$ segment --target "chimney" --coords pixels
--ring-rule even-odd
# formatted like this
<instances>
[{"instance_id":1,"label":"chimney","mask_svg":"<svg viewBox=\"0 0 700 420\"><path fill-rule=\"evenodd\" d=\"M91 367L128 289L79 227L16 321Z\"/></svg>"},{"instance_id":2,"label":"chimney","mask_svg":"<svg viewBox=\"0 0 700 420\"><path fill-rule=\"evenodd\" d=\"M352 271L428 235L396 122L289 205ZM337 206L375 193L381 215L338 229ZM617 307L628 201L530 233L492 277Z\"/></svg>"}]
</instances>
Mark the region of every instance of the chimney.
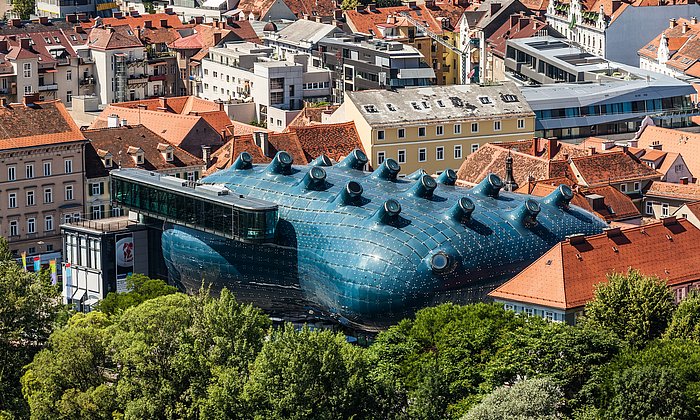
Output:
<instances>
[{"instance_id":1,"label":"chimney","mask_svg":"<svg viewBox=\"0 0 700 420\"><path fill-rule=\"evenodd\" d=\"M166 19L161 19L160 22L160 27L165 28L169 27L168 26L168 20Z\"/></svg>"},{"instance_id":2,"label":"chimney","mask_svg":"<svg viewBox=\"0 0 700 420\"><path fill-rule=\"evenodd\" d=\"M517 14L512 14L510 17L510 23L509 27L512 28L516 25L519 19L519 15Z\"/></svg>"},{"instance_id":3,"label":"chimney","mask_svg":"<svg viewBox=\"0 0 700 420\"><path fill-rule=\"evenodd\" d=\"M343 10L341 9L336 9L334 12L334 19L338 20L343 19Z\"/></svg>"},{"instance_id":4,"label":"chimney","mask_svg":"<svg viewBox=\"0 0 700 420\"><path fill-rule=\"evenodd\" d=\"M425 0L425 4L426 8L431 8L435 7L435 0ZM414 3L414 7L411 8L415 8L415 2L412 3Z\"/></svg>"},{"instance_id":5,"label":"chimney","mask_svg":"<svg viewBox=\"0 0 700 420\"><path fill-rule=\"evenodd\" d=\"M536 157L539 151L539 146L540 140L538 137L534 137L532 140L532 144L531 155Z\"/></svg>"},{"instance_id":6,"label":"chimney","mask_svg":"<svg viewBox=\"0 0 700 420\"><path fill-rule=\"evenodd\" d=\"M680 184L683 185L688 185L689 183L689 178L687 177L684 177L680 178Z\"/></svg>"},{"instance_id":7,"label":"chimney","mask_svg":"<svg viewBox=\"0 0 700 420\"><path fill-rule=\"evenodd\" d=\"M562 159L567 162L568 162L569 158L569 154L567 153L563 153L562 155Z\"/></svg>"},{"instance_id":8,"label":"chimney","mask_svg":"<svg viewBox=\"0 0 700 420\"><path fill-rule=\"evenodd\" d=\"M501 4L497 2L492 2L490 5L490 13L492 16L498 12L501 8Z\"/></svg>"},{"instance_id":9,"label":"chimney","mask_svg":"<svg viewBox=\"0 0 700 420\"><path fill-rule=\"evenodd\" d=\"M675 18L671 18L669 21L669 28L674 28L676 25L676 20Z\"/></svg>"},{"instance_id":10,"label":"chimney","mask_svg":"<svg viewBox=\"0 0 700 420\"><path fill-rule=\"evenodd\" d=\"M74 28L75 32L80 33L85 33L85 32L84 28L80 25L76 25Z\"/></svg>"},{"instance_id":11,"label":"chimney","mask_svg":"<svg viewBox=\"0 0 700 420\"><path fill-rule=\"evenodd\" d=\"M693 16L692 18L691 16L690 23L694 25L697 24L697 17Z\"/></svg>"},{"instance_id":12,"label":"chimney","mask_svg":"<svg viewBox=\"0 0 700 420\"><path fill-rule=\"evenodd\" d=\"M9 44L7 40L0 40L0 52L4 53L8 52L8 50Z\"/></svg>"},{"instance_id":13,"label":"chimney","mask_svg":"<svg viewBox=\"0 0 700 420\"><path fill-rule=\"evenodd\" d=\"M684 22L682 26L682 33L685 34L687 33L689 26L687 22Z\"/></svg>"},{"instance_id":14,"label":"chimney","mask_svg":"<svg viewBox=\"0 0 700 420\"><path fill-rule=\"evenodd\" d=\"M210 165L210 155L211 147L203 144L202 149L202 159L204 160L205 164L205 168L208 168Z\"/></svg>"},{"instance_id":15,"label":"chimney","mask_svg":"<svg viewBox=\"0 0 700 420\"><path fill-rule=\"evenodd\" d=\"M79 21L82 21L87 20L87 14L85 13L79 13L77 16Z\"/></svg>"},{"instance_id":16,"label":"chimney","mask_svg":"<svg viewBox=\"0 0 700 420\"><path fill-rule=\"evenodd\" d=\"M20 27L21 25L21 19L20 19L15 18L10 20L11 25L15 27Z\"/></svg>"},{"instance_id":17,"label":"chimney","mask_svg":"<svg viewBox=\"0 0 700 420\"><path fill-rule=\"evenodd\" d=\"M31 39L29 38L22 38L18 41L20 41L20 45L21 49L30 49L31 47Z\"/></svg>"},{"instance_id":18,"label":"chimney","mask_svg":"<svg viewBox=\"0 0 700 420\"><path fill-rule=\"evenodd\" d=\"M131 10L133 11L130 11L130 16L135 17L139 17L139 12L135 10Z\"/></svg>"},{"instance_id":19,"label":"chimney","mask_svg":"<svg viewBox=\"0 0 700 420\"><path fill-rule=\"evenodd\" d=\"M119 11L120 12L114 12L113 15L114 18L119 19L123 18L123 12Z\"/></svg>"},{"instance_id":20,"label":"chimney","mask_svg":"<svg viewBox=\"0 0 700 420\"><path fill-rule=\"evenodd\" d=\"M164 13L169 15L173 15L174 13L173 8L171 7L167 8L165 8Z\"/></svg>"},{"instance_id":21,"label":"chimney","mask_svg":"<svg viewBox=\"0 0 700 420\"><path fill-rule=\"evenodd\" d=\"M622 1L620 0L612 0L612 13L614 13L621 7L622 3Z\"/></svg>"},{"instance_id":22,"label":"chimney","mask_svg":"<svg viewBox=\"0 0 700 420\"><path fill-rule=\"evenodd\" d=\"M256 145L260 148L262 152L265 156L269 157L270 149L269 151L268 132L261 132L257 131L259 132L254 132L254 138Z\"/></svg>"},{"instance_id":23,"label":"chimney","mask_svg":"<svg viewBox=\"0 0 700 420\"><path fill-rule=\"evenodd\" d=\"M629 150L628 146L627 145L623 145L625 146L622 146L622 149L623 153L628 154Z\"/></svg>"},{"instance_id":24,"label":"chimney","mask_svg":"<svg viewBox=\"0 0 700 420\"><path fill-rule=\"evenodd\" d=\"M214 35L214 45L216 45L220 43L222 37L222 33L220 32L215 32Z\"/></svg>"},{"instance_id":25,"label":"chimney","mask_svg":"<svg viewBox=\"0 0 700 420\"><path fill-rule=\"evenodd\" d=\"M365 6L363 5L357 5L355 9L357 11L355 12L364 13L365 9Z\"/></svg>"},{"instance_id":26,"label":"chimney","mask_svg":"<svg viewBox=\"0 0 700 420\"><path fill-rule=\"evenodd\" d=\"M32 93L30 94L24 94L23 99L23 104L26 106L30 106L34 104L35 102L39 100L39 94L37 93Z\"/></svg>"},{"instance_id":27,"label":"chimney","mask_svg":"<svg viewBox=\"0 0 700 420\"><path fill-rule=\"evenodd\" d=\"M167 98L163 97L160 97L158 98L159 102L159 107L165 109L167 109Z\"/></svg>"},{"instance_id":28,"label":"chimney","mask_svg":"<svg viewBox=\"0 0 700 420\"><path fill-rule=\"evenodd\" d=\"M596 154L596 148L594 146L590 146L589 148L588 146L588 155L591 156Z\"/></svg>"},{"instance_id":29,"label":"chimney","mask_svg":"<svg viewBox=\"0 0 700 420\"><path fill-rule=\"evenodd\" d=\"M374 3L370 3L368 7L370 12L375 12L377 11L376 4Z\"/></svg>"},{"instance_id":30,"label":"chimney","mask_svg":"<svg viewBox=\"0 0 700 420\"><path fill-rule=\"evenodd\" d=\"M559 150L560 145L559 147L558 141L556 137L552 137L554 138L548 138L547 141L547 151L548 155L547 156L548 160L552 160Z\"/></svg>"},{"instance_id":31,"label":"chimney","mask_svg":"<svg viewBox=\"0 0 700 420\"><path fill-rule=\"evenodd\" d=\"M47 25L49 21L47 16L42 16L40 17L39 18L39 23L43 25Z\"/></svg>"},{"instance_id":32,"label":"chimney","mask_svg":"<svg viewBox=\"0 0 700 420\"><path fill-rule=\"evenodd\" d=\"M66 17L66 22L71 23L76 23L78 22L77 15L75 14L67 14Z\"/></svg>"},{"instance_id":33,"label":"chimney","mask_svg":"<svg viewBox=\"0 0 700 420\"><path fill-rule=\"evenodd\" d=\"M202 24L203 22L203 16L195 16L194 19L194 23L197 24Z\"/></svg>"},{"instance_id":34,"label":"chimney","mask_svg":"<svg viewBox=\"0 0 700 420\"><path fill-rule=\"evenodd\" d=\"M0 108L4 108L7 107L7 98L3 97L0 97Z\"/></svg>"},{"instance_id":35,"label":"chimney","mask_svg":"<svg viewBox=\"0 0 700 420\"><path fill-rule=\"evenodd\" d=\"M152 26L152 22L153 21L147 20L145 21L144 22L144 27L146 28L150 28L154 27Z\"/></svg>"},{"instance_id":36,"label":"chimney","mask_svg":"<svg viewBox=\"0 0 700 420\"><path fill-rule=\"evenodd\" d=\"M127 126L128 124L128 122L126 118L122 118L120 122L120 126L123 127Z\"/></svg>"},{"instance_id":37,"label":"chimney","mask_svg":"<svg viewBox=\"0 0 700 420\"><path fill-rule=\"evenodd\" d=\"M117 128L119 125L119 116L115 114L112 114L108 116L108 128Z\"/></svg>"}]
</instances>

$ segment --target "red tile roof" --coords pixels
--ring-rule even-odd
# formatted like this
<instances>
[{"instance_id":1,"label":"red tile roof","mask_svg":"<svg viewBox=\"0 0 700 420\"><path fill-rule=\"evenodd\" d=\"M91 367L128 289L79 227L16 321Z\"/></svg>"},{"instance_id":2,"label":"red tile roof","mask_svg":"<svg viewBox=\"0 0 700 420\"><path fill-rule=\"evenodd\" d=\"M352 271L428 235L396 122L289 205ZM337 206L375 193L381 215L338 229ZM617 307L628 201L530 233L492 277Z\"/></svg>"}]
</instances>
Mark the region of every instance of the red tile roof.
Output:
<instances>
[{"instance_id":1,"label":"red tile roof","mask_svg":"<svg viewBox=\"0 0 700 420\"><path fill-rule=\"evenodd\" d=\"M322 115L326 113L330 114L339 108L337 105L329 105L324 107L307 107L303 108L301 112L291 121L288 127L299 127L323 123Z\"/></svg>"},{"instance_id":2,"label":"red tile roof","mask_svg":"<svg viewBox=\"0 0 700 420\"><path fill-rule=\"evenodd\" d=\"M674 28L668 27L638 51L639 55L650 59L654 61L658 60L658 52L662 37L665 36L667 41L669 52L669 58L665 65L692 76L700 75L700 41L698 37L700 34L700 24L697 23L693 24L690 20L679 18ZM686 29L684 34L684 24Z\"/></svg>"},{"instance_id":3,"label":"red tile roof","mask_svg":"<svg viewBox=\"0 0 700 420\"><path fill-rule=\"evenodd\" d=\"M138 27L141 28L146 28L146 21L150 22L153 28L167 27L172 28L179 28L183 26L183 24L179 17L175 14L159 13L153 14L145 14L137 16L126 15L120 18L111 17L101 18L102 25L107 25L116 26L127 25L134 29ZM94 24L94 19L89 19L91 20L81 22L81 26L86 29L92 28ZM163 20L167 21L165 26L160 24Z\"/></svg>"},{"instance_id":4,"label":"red tile roof","mask_svg":"<svg viewBox=\"0 0 700 420\"><path fill-rule=\"evenodd\" d=\"M359 12L355 10L348 10L344 12L345 17L348 24L352 31L356 33L371 34L377 38L383 38L382 33L378 28L378 25L386 25L388 21L394 22L402 17L398 13L407 12L415 19L426 24L432 32L439 33L443 32L441 25L437 21L432 14L427 12L424 5L414 9L407 6L403 6L376 8L373 12L367 8L363 11Z\"/></svg>"},{"instance_id":5,"label":"red tile roof","mask_svg":"<svg viewBox=\"0 0 700 420\"><path fill-rule=\"evenodd\" d=\"M686 185L675 183L663 182L654 180L648 188L645 194L648 197L665 198L692 202L700 200L700 185L696 184L686 184Z\"/></svg>"},{"instance_id":6,"label":"red tile roof","mask_svg":"<svg viewBox=\"0 0 700 420\"><path fill-rule=\"evenodd\" d=\"M97 150L112 153L114 165L124 168L139 168L154 171L166 170L196 166L203 167L205 161L192 155L179 147L171 145L173 152L173 161L167 162L161 151L163 143L167 143L165 139L143 126L127 126L123 127L85 130L84 135L90 141L85 151L86 169L87 178L106 176L106 170L99 155ZM144 164L138 165L129 155L127 150L131 147L140 147L144 153Z\"/></svg>"},{"instance_id":7,"label":"red tile roof","mask_svg":"<svg viewBox=\"0 0 700 420\"><path fill-rule=\"evenodd\" d=\"M91 30L88 37L88 46L93 49L102 50L106 50L143 47L143 44L133 30L128 26L118 26L114 27L98 27Z\"/></svg>"},{"instance_id":8,"label":"red tile roof","mask_svg":"<svg viewBox=\"0 0 700 420\"><path fill-rule=\"evenodd\" d=\"M305 127L295 127L293 130L296 134L307 161L310 161L323 154L335 161L340 161L356 148L365 151L356 129L354 122L346 122L348 123L326 124L318 124Z\"/></svg>"},{"instance_id":9,"label":"red tile roof","mask_svg":"<svg viewBox=\"0 0 700 420\"><path fill-rule=\"evenodd\" d=\"M330 17L334 16L334 12L336 9L336 0L283 0L284 2L295 15L300 19L305 15L313 17L317 16L324 17Z\"/></svg>"},{"instance_id":10,"label":"red tile roof","mask_svg":"<svg viewBox=\"0 0 700 420\"><path fill-rule=\"evenodd\" d=\"M593 155L573 158L571 160L571 165L578 184L590 187L600 186L620 182L660 179L662 174L642 163L632 154L621 151L619 152L601 153L597 153Z\"/></svg>"},{"instance_id":11,"label":"red tile roof","mask_svg":"<svg viewBox=\"0 0 700 420\"><path fill-rule=\"evenodd\" d=\"M660 147L662 151L667 152L677 153L681 155L687 167L695 178L700 176L700 134L653 126L646 126L638 138L638 146L643 148Z\"/></svg>"},{"instance_id":12,"label":"red tile roof","mask_svg":"<svg viewBox=\"0 0 700 420\"><path fill-rule=\"evenodd\" d=\"M167 112L187 115L194 112L202 112L217 111L221 109L220 104L193 96L182 96L180 97L171 97L147 99L117 103L109 105L116 107L137 109L141 106L146 106L145 110L154 111L158 110L164 107Z\"/></svg>"},{"instance_id":13,"label":"red tile roof","mask_svg":"<svg viewBox=\"0 0 700 420\"><path fill-rule=\"evenodd\" d=\"M541 18L534 16L526 16L523 14L514 14L499 27L487 40L488 49L493 52L497 57L505 58L507 40L527 38L537 35L539 32L547 29L549 25Z\"/></svg>"},{"instance_id":14,"label":"red tile roof","mask_svg":"<svg viewBox=\"0 0 700 420\"><path fill-rule=\"evenodd\" d=\"M80 141L85 139L82 133L68 113L63 104L58 100L33 103L32 107L21 104L12 104L6 107L0 107L0 149L14 149Z\"/></svg>"},{"instance_id":15,"label":"red tile roof","mask_svg":"<svg viewBox=\"0 0 700 420\"><path fill-rule=\"evenodd\" d=\"M489 294L493 298L563 309L579 308L594 297L595 284L607 281L606 275L613 272L624 273L631 267L648 276L656 276L667 281L670 286L677 285L700 279L700 231L685 219L676 220L672 218L657 223L591 236L579 241L568 239L556 245L536 261L509 281L497 288Z\"/></svg>"}]
</instances>

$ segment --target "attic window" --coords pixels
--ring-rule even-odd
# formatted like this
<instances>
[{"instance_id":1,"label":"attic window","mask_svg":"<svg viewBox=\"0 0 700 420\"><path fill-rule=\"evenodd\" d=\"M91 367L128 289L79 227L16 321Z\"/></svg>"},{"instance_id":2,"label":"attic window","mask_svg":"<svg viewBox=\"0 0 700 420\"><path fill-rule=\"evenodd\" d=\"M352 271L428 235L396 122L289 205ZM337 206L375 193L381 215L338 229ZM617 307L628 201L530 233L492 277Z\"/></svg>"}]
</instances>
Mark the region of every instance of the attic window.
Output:
<instances>
[{"instance_id":1,"label":"attic window","mask_svg":"<svg viewBox=\"0 0 700 420\"><path fill-rule=\"evenodd\" d=\"M51 39L48 37L44 37L44 41L48 44L51 44Z\"/></svg>"},{"instance_id":2,"label":"attic window","mask_svg":"<svg viewBox=\"0 0 700 420\"><path fill-rule=\"evenodd\" d=\"M503 101L508 103L517 102L519 101L518 97L516 95L508 94L504 94L506 95L502 95L502 97Z\"/></svg>"},{"instance_id":3,"label":"attic window","mask_svg":"<svg viewBox=\"0 0 700 420\"><path fill-rule=\"evenodd\" d=\"M373 105L364 105L366 112L371 113L378 113L378 112L377 108Z\"/></svg>"},{"instance_id":4,"label":"attic window","mask_svg":"<svg viewBox=\"0 0 700 420\"><path fill-rule=\"evenodd\" d=\"M392 112L396 112L396 107L392 104L386 104L387 109Z\"/></svg>"},{"instance_id":5,"label":"attic window","mask_svg":"<svg viewBox=\"0 0 700 420\"><path fill-rule=\"evenodd\" d=\"M483 96L478 98L481 103L484 104L491 104L492 102L490 98L488 97Z\"/></svg>"},{"instance_id":6,"label":"attic window","mask_svg":"<svg viewBox=\"0 0 700 420\"><path fill-rule=\"evenodd\" d=\"M463 103L462 99L458 97L451 97L449 98L453 105L453 106L458 107L463 107L464 104Z\"/></svg>"},{"instance_id":7,"label":"attic window","mask_svg":"<svg viewBox=\"0 0 700 420\"><path fill-rule=\"evenodd\" d=\"M144 157L143 153L137 153L136 156L136 163L139 164L143 164L144 162Z\"/></svg>"},{"instance_id":8,"label":"attic window","mask_svg":"<svg viewBox=\"0 0 700 420\"><path fill-rule=\"evenodd\" d=\"M127 29L127 34L131 36L132 36L134 35L132 31L129 29Z\"/></svg>"},{"instance_id":9,"label":"attic window","mask_svg":"<svg viewBox=\"0 0 700 420\"><path fill-rule=\"evenodd\" d=\"M105 168L111 168L112 166L112 158L110 157L105 157L104 160L104 164Z\"/></svg>"},{"instance_id":10,"label":"attic window","mask_svg":"<svg viewBox=\"0 0 700 420\"><path fill-rule=\"evenodd\" d=\"M70 35L72 41L77 41L77 39L75 35Z\"/></svg>"},{"instance_id":11,"label":"attic window","mask_svg":"<svg viewBox=\"0 0 700 420\"><path fill-rule=\"evenodd\" d=\"M441 107L445 107L445 106L442 100L438 100L436 101L438 106Z\"/></svg>"},{"instance_id":12,"label":"attic window","mask_svg":"<svg viewBox=\"0 0 700 420\"><path fill-rule=\"evenodd\" d=\"M422 103L424 109L430 109L430 104L428 102L424 101Z\"/></svg>"},{"instance_id":13,"label":"attic window","mask_svg":"<svg viewBox=\"0 0 700 420\"><path fill-rule=\"evenodd\" d=\"M165 154L165 159L167 162L171 162L173 159L173 151L171 150L167 150Z\"/></svg>"},{"instance_id":14,"label":"attic window","mask_svg":"<svg viewBox=\"0 0 700 420\"><path fill-rule=\"evenodd\" d=\"M416 102L411 102L412 107L416 110L421 110L421 105Z\"/></svg>"},{"instance_id":15,"label":"attic window","mask_svg":"<svg viewBox=\"0 0 700 420\"><path fill-rule=\"evenodd\" d=\"M54 42L59 43L60 43L60 39L58 37L54 36L54 38L53 36Z\"/></svg>"}]
</instances>

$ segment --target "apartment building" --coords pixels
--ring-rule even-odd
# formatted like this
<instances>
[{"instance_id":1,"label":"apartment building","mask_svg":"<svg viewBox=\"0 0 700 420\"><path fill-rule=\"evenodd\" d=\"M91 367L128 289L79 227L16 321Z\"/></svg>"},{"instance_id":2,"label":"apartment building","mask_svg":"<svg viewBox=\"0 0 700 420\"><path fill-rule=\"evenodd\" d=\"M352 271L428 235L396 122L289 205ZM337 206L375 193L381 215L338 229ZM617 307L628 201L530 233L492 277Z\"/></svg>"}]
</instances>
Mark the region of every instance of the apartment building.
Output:
<instances>
[{"instance_id":1,"label":"apartment building","mask_svg":"<svg viewBox=\"0 0 700 420\"><path fill-rule=\"evenodd\" d=\"M300 19L286 26L278 32L276 23L271 22L267 23L264 28L264 41L265 45L274 49L274 55L278 58L284 60L287 55L305 54L310 56L317 47L319 41L324 38L339 36L345 33L335 25L327 24L307 19Z\"/></svg>"},{"instance_id":2,"label":"apartment building","mask_svg":"<svg viewBox=\"0 0 700 420\"><path fill-rule=\"evenodd\" d=\"M449 168L455 170L460 167L465 157L487 142L520 140L532 137L534 130L534 114L513 83L492 86L464 85L436 86L395 90L373 90L353 92L346 92L344 104L334 113L334 120L354 121L372 167L376 167L388 158L394 159L401 167L401 174L409 174L421 168L430 174L439 173Z\"/></svg>"},{"instance_id":3,"label":"apartment building","mask_svg":"<svg viewBox=\"0 0 700 420\"><path fill-rule=\"evenodd\" d=\"M54 0L36 0L36 12L37 16L49 18L63 18L70 14L80 13L92 16L106 17L110 17L113 13L118 11L118 6L116 2L111 0L84 0L76 1Z\"/></svg>"},{"instance_id":4,"label":"apartment building","mask_svg":"<svg viewBox=\"0 0 700 420\"><path fill-rule=\"evenodd\" d=\"M101 129L90 129L82 132L90 142L86 145L85 156L85 217L92 220L110 216L117 217L123 215L120 208L111 206L109 172L116 168L139 168L193 181L199 178L206 168L203 160L170 143L165 139L144 126L122 126L118 117L112 117L109 127Z\"/></svg>"},{"instance_id":5,"label":"apartment building","mask_svg":"<svg viewBox=\"0 0 700 420\"><path fill-rule=\"evenodd\" d=\"M58 227L62 222L80 218L83 206L84 183L83 154L86 140L60 101L36 101L37 94L26 96L23 104L10 104L0 99L0 136L3 146L0 152L0 200L5 203L0 207L0 230L2 235L8 239L11 251L18 255L23 252L33 256L40 256L42 264L48 264L49 259L61 259L62 242Z\"/></svg>"},{"instance_id":6,"label":"apartment building","mask_svg":"<svg viewBox=\"0 0 700 420\"><path fill-rule=\"evenodd\" d=\"M700 14L700 7L696 2L683 0L663 2L659 1L631 0L607 0L596 2L588 2L580 0L563 1L554 0L549 3L546 15L548 22L559 32L571 41L575 42L589 53L625 64L636 66L640 63L636 52L647 43L651 34L658 34L668 25L669 19L682 17L687 19Z\"/></svg>"},{"instance_id":7,"label":"apartment building","mask_svg":"<svg viewBox=\"0 0 700 420\"><path fill-rule=\"evenodd\" d=\"M220 47L210 48L208 54L201 62L202 97L208 100L250 102L254 102L256 119L272 130L283 131L303 107L305 102L329 101L330 97L331 71L308 66L308 55L288 55L286 60L273 60L274 49L249 42L232 42Z\"/></svg>"}]
</instances>

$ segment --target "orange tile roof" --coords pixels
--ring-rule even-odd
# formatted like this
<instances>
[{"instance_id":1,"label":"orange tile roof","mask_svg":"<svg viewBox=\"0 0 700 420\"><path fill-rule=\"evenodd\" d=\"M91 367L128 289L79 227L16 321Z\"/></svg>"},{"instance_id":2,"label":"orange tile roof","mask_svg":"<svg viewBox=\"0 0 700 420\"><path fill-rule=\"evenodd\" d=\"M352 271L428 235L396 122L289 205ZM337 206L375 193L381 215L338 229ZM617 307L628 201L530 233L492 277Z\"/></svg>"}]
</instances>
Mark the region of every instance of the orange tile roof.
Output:
<instances>
[{"instance_id":1,"label":"orange tile roof","mask_svg":"<svg viewBox=\"0 0 700 420\"><path fill-rule=\"evenodd\" d=\"M324 107L306 107L302 109L299 113L290 123L287 127L293 127L306 126L316 124L324 122L322 116L325 113L332 113L339 108L337 105L329 105Z\"/></svg>"},{"instance_id":2,"label":"orange tile roof","mask_svg":"<svg viewBox=\"0 0 700 420\"><path fill-rule=\"evenodd\" d=\"M84 141L84 136L71 117L60 100L36 102L31 106L26 106L22 104L12 104L6 107L0 107L0 149L13 149L71 142Z\"/></svg>"},{"instance_id":3,"label":"orange tile roof","mask_svg":"<svg viewBox=\"0 0 700 420\"><path fill-rule=\"evenodd\" d=\"M348 123L326 124L318 124L305 127L295 127L293 131L296 133L299 142L307 160L310 161L323 154L331 159L339 162L346 156L355 149L364 150L363 146L356 129L354 122L346 122Z\"/></svg>"},{"instance_id":4,"label":"orange tile roof","mask_svg":"<svg viewBox=\"0 0 700 420\"><path fill-rule=\"evenodd\" d=\"M155 111L161 108L165 108L168 112L186 115L195 112L203 112L216 111L220 110L220 105L215 102L193 96L183 96L179 97L172 97L145 99L111 104L109 106L137 109L144 106L146 110Z\"/></svg>"},{"instance_id":5,"label":"orange tile roof","mask_svg":"<svg viewBox=\"0 0 700 420\"><path fill-rule=\"evenodd\" d=\"M524 16L524 14L514 14L508 19L498 28L494 32L487 40L487 45L489 50L499 57L505 58L506 48L506 42L509 40L527 38L534 36L539 32L547 29L549 25L542 18L535 16Z\"/></svg>"},{"instance_id":6,"label":"orange tile roof","mask_svg":"<svg viewBox=\"0 0 700 420\"><path fill-rule=\"evenodd\" d=\"M226 130L233 123L226 113L227 112L217 110L213 111L198 113L206 122L219 133Z\"/></svg>"},{"instance_id":7,"label":"orange tile roof","mask_svg":"<svg viewBox=\"0 0 700 420\"><path fill-rule=\"evenodd\" d=\"M681 155L687 167L695 178L700 174L700 134L653 126L646 126L638 138L638 146L643 148L660 147L662 151L667 152L677 153Z\"/></svg>"},{"instance_id":8,"label":"orange tile roof","mask_svg":"<svg viewBox=\"0 0 700 420\"><path fill-rule=\"evenodd\" d=\"M700 23L693 24L690 20L679 18L676 24L673 28L668 27L649 42L638 51L639 55L650 59L656 61L658 57L658 52L662 36L666 36L669 52L669 59L666 63L666 65L692 76L700 76L700 41L698 37L700 34ZM683 33L684 24L688 30Z\"/></svg>"},{"instance_id":9,"label":"orange tile roof","mask_svg":"<svg viewBox=\"0 0 700 420\"><path fill-rule=\"evenodd\" d=\"M700 201L690 203L686 203L685 206L695 217L700 219ZM678 210L677 213L675 214L678 214Z\"/></svg>"},{"instance_id":10,"label":"orange tile roof","mask_svg":"<svg viewBox=\"0 0 700 420\"><path fill-rule=\"evenodd\" d=\"M334 12L336 9L336 0L283 0L284 2L297 17L298 19L302 19L304 15L312 16L329 17L334 16Z\"/></svg>"},{"instance_id":11,"label":"orange tile roof","mask_svg":"<svg viewBox=\"0 0 700 420\"><path fill-rule=\"evenodd\" d=\"M682 284L700 279L700 258L696 258L700 251L700 230L685 219L670 218L656 223L617 231L613 230L602 234L588 237L579 242L568 239L556 245L536 261L512 279L488 294L493 298L539 305L561 309L579 308L594 297L595 284L607 281L606 275L613 272L624 273L630 268L638 269L643 275L656 276L667 281L670 286Z\"/></svg>"},{"instance_id":12,"label":"orange tile roof","mask_svg":"<svg viewBox=\"0 0 700 420\"><path fill-rule=\"evenodd\" d=\"M618 182L660 179L662 174L642 163L633 155L620 150L619 152L601 153L597 153L593 155L573 158L571 164L578 184L592 187L605 185Z\"/></svg>"},{"instance_id":13,"label":"orange tile roof","mask_svg":"<svg viewBox=\"0 0 700 420\"><path fill-rule=\"evenodd\" d=\"M113 27L100 27L94 28L90 31L87 44L90 48L100 50L106 50L143 47L143 44L133 30L128 26L117 26Z\"/></svg>"},{"instance_id":14,"label":"orange tile roof","mask_svg":"<svg viewBox=\"0 0 700 420\"><path fill-rule=\"evenodd\" d=\"M427 12L424 4L416 9L412 9L407 6L385 7L375 9L375 11L371 11L367 8L363 11L359 12L355 10L346 10L344 13L347 23L353 32L369 35L370 34L377 38L383 38L382 33L378 28L378 25L386 25L388 20L397 19L401 17L398 13L407 12L415 19L426 24L433 33L442 33L443 31L440 24L431 13Z\"/></svg>"},{"instance_id":15,"label":"orange tile roof","mask_svg":"<svg viewBox=\"0 0 700 420\"><path fill-rule=\"evenodd\" d=\"M657 181L653 181L645 193L647 197L665 198L688 201L696 201L700 200L700 185L696 184L681 184Z\"/></svg>"},{"instance_id":16,"label":"orange tile roof","mask_svg":"<svg viewBox=\"0 0 700 420\"><path fill-rule=\"evenodd\" d=\"M150 21L153 28L167 27L174 28L179 28L183 26L183 24L179 17L175 14L159 13L153 14L145 14L137 16L126 15L120 18L111 17L101 18L102 25L120 26L123 25L127 25L133 28L146 28L146 23L144 22ZM91 20L81 22L81 26L86 29L92 28L94 24L94 19L89 19ZM166 22L166 26L162 26L161 23L164 19Z\"/></svg>"}]
</instances>

